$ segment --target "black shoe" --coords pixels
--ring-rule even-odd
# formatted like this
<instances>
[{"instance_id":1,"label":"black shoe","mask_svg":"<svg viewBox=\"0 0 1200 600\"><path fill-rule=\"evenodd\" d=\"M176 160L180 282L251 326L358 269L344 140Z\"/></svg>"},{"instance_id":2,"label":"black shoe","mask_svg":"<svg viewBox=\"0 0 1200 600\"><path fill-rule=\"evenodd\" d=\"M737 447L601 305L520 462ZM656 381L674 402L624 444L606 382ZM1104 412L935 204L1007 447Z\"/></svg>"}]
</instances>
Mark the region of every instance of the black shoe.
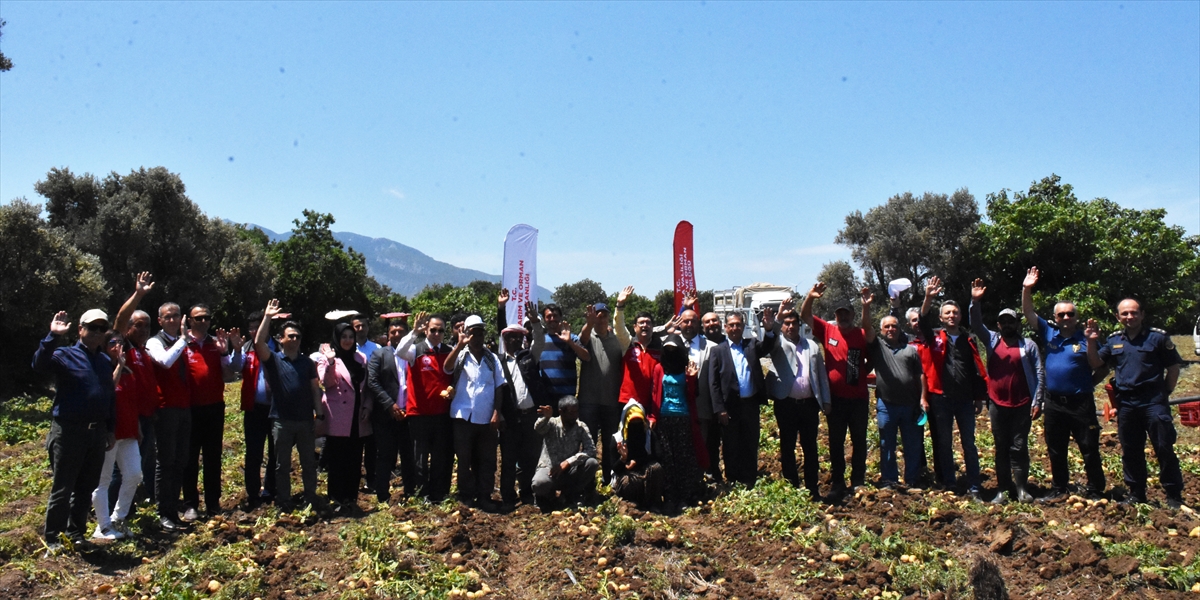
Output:
<instances>
[{"instance_id":1,"label":"black shoe","mask_svg":"<svg viewBox=\"0 0 1200 600\"><path fill-rule=\"evenodd\" d=\"M165 516L160 518L159 523L162 530L166 532L172 533L184 531L186 528L182 526L182 524Z\"/></svg>"},{"instance_id":2,"label":"black shoe","mask_svg":"<svg viewBox=\"0 0 1200 600\"><path fill-rule=\"evenodd\" d=\"M1022 503L1030 503L1034 501L1033 496L1027 491L1025 487L1021 486L1016 488L1015 501Z\"/></svg>"},{"instance_id":3,"label":"black shoe","mask_svg":"<svg viewBox=\"0 0 1200 600\"><path fill-rule=\"evenodd\" d=\"M1168 496L1165 501L1167 507L1173 510L1179 510L1185 506L1184 502L1181 496Z\"/></svg>"},{"instance_id":4,"label":"black shoe","mask_svg":"<svg viewBox=\"0 0 1200 600\"><path fill-rule=\"evenodd\" d=\"M1066 488L1052 488L1049 492L1038 500L1041 503L1052 503L1066 498L1070 494Z\"/></svg>"},{"instance_id":5,"label":"black shoe","mask_svg":"<svg viewBox=\"0 0 1200 600\"><path fill-rule=\"evenodd\" d=\"M485 512L492 513L497 513L500 509L500 505L490 498L483 498L475 502L475 507Z\"/></svg>"},{"instance_id":6,"label":"black shoe","mask_svg":"<svg viewBox=\"0 0 1200 600\"><path fill-rule=\"evenodd\" d=\"M1138 504L1146 504L1147 502L1145 495L1133 494L1132 493L1126 495L1120 502L1121 505L1133 507Z\"/></svg>"},{"instance_id":7,"label":"black shoe","mask_svg":"<svg viewBox=\"0 0 1200 600\"><path fill-rule=\"evenodd\" d=\"M998 490L996 494L990 502L991 504L996 505L1002 505L1006 504L1008 500L1006 494L1003 490Z\"/></svg>"},{"instance_id":8,"label":"black shoe","mask_svg":"<svg viewBox=\"0 0 1200 600\"><path fill-rule=\"evenodd\" d=\"M1098 490L1094 488L1087 488L1084 495L1085 498L1091 500L1098 500L1103 499L1108 497L1106 493L1102 490Z\"/></svg>"}]
</instances>

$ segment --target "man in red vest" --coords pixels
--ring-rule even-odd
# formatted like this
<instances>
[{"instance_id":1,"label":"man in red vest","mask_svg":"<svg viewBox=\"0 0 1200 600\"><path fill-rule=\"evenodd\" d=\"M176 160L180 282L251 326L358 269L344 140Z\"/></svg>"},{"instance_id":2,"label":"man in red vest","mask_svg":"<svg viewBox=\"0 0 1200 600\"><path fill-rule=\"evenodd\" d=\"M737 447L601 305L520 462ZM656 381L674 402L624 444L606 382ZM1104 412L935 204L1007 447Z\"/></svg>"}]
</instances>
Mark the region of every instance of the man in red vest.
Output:
<instances>
[{"instance_id":1,"label":"man in red vest","mask_svg":"<svg viewBox=\"0 0 1200 600\"><path fill-rule=\"evenodd\" d=\"M190 440L191 424L191 396L186 357L181 359L187 350L187 343L182 334L182 313L178 304L168 301L158 308L158 320L161 330L147 341L146 349L154 363L155 379L157 384L159 403L154 415L157 450L155 485L160 523L163 530L170 532L184 530L188 526L179 519L179 499Z\"/></svg>"},{"instance_id":2,"label":"man in red vest","mask_svg":"<svg viewBox=\"0 0 1200 600\"><path fill-rule=\"evenodd\" d=\"M415 489L424 497L439 503L449 494L453 465L453 438L450 414L451 375L444 371L444 365L453 348L443 343L447 328L445 319L422 312L417 315L413 331L401 339L395 355L409 363L405 412L413 445Z\"/></svg>"},{"instance_id":3,"label":"man in red vest","mask_svg":"<svg viewBox=\"0 0 1200 600\"><path fill-rule=\"evenodd\" d=\"M212 316L209 307L204 304L196 304L189 310L187 365L191 387L191 404L192 422L188 457L183 474L182 489L186 511L183 517L186 522L200 518L199 510L200 502L198 483L200 472L200 458L203 453L204 510L210 516L220 513L221 471L221 459L224 424L224 381L232 380L241 367L243 340L237 327L230 332L218 329L215 336L209 334Z\"/></svg>"}]
</instances>

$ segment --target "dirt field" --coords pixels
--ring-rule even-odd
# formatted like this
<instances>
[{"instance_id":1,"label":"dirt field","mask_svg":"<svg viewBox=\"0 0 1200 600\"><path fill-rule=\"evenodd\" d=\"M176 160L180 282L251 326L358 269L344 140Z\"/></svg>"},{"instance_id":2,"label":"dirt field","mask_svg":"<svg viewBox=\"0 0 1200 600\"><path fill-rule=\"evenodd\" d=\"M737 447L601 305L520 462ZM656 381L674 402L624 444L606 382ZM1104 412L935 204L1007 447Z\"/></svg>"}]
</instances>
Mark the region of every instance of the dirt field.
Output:
<instances>
[{"instance_id":1,"label":"dirt field","mask_svg":"<svg viewBox=\"0 0 1200 600\"><path fill-rule=\"evenodd\" d=\"M242 498L240 414L228 412L224 478L226 514L179 537L159 534L150 507L141 505L131 524L138 538L82 548L44 559L38 530L44 515L49 473L42 447L48 401L9 401L0 429L0 507L0 597L249 598L476 598L970 598L969 570L982 557L998 565L1012 597L1165 598L1188 595L1200 579L1200 517L1189 510L1174 512L1153 504L1134 507L1074 498L1053 504L1009 504L997 507L938 492L904 493L866 487L840 505L816 504L778 478L776 429L768 411L764 411L762 478L756 489L722 488L712 501L672 516L644 513L610 497L598 506L546 514L526 505L509 514L487 514L448 503L375 505L362 498L360 515L325 520L307 512L281 516L271 507L246 513L236 508ZM1188 504L1200 506L1200 431L1178 425ZM1102 438L1109 488L1121 483L1115 424L1108 423ZM1046 486L1050 472L1038 420L1031 440L1034 482ZM986 487L993 488L991 440L985 416L977 427ZM1178 395L1200 394L1200 366L1186 367ZM875 479L878 454L873 424L868 482ZM1081 457L1073 451L1076 482L1082 479ZM1190 361L1190 339L1176 339ZM1162 501L1162 491L1152 488L1151 501Z\"/></svg>"}]
</instances>

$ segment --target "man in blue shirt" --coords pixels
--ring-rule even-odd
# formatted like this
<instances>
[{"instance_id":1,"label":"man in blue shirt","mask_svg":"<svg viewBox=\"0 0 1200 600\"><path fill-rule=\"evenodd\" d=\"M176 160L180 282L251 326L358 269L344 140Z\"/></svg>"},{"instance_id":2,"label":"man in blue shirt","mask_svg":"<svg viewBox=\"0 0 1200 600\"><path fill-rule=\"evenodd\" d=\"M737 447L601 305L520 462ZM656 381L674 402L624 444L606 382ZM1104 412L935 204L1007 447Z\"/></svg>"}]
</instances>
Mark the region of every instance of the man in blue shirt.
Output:
<instances>
[{"instance_id":1,"label":"man in blue shirt","mask_svg":"<svg viewBox=\"0 0 1200 600\"><path fill-rule=\"evenodd\" d=\"M1148 436L1159 463L1159 480L1167 496L1167 505L1176 509L1181 508L1183 483L1180 464L1173 448L1176 436L1168 399L1177 384L1182 360L1170 339L1162 332L1145 327L1143 312L1139 300L1128 298L1118 303L1117 316L1125 330L1111 336L1105 344L1100 344L1098 327L1094 320L1088 320L1086 331L1089 365L1096 370L1107 364L1115 370L1115 387L1118 415L1118 434L1122 449L1123 476L1128 493L1124 503L1146 503L1147 470L1144 448Z\"/></svg>"},{"instance_id":2,"label":"man in blue shirt","mask_svg":"<svg viewBox=\"0 0 1200 600\"><path fill-rule=\"evenodd\" d=\"M59 311L52 320L49 333L34 354L32 365L35 371L53 374L56 391L52 409L53 420L47 441L53 479L45 520L45 537L49 554L61 549L60 534L78 543L84 540L91 504L91 495L99 483L105 453L114 446L115 404L114 364L102 347L109 327L108 315L98 309L92 309L82 315L78 329L79 341L71 346L59 346L71 326L66 311Z\"/></svg>"},{"instance_id":3,"label":"man in blue shirt","mask_svg":"<svg viewBox=\"0 0 1200 600\"><path fill-rule=\"evenodd\" d=\"M555 398L567 395L575 396L577 392L577 360L590 361L590 352L579 343L579 336L571 333L569 323L563 320L561 308L555 304L547 304L542 309L546 343L541 355L540 364L543 372L550 383Z\"/></svg>"},{"instance_id":4,"label":"man in blue shirt","mask_svg":"<svg viewBox=\"0 0 1200 600\"><path fill-rule=\"evenodd\" d=\"M1093 391L1095 384L1104 378L1106 367L1093 371L1087 356L1087 340L1083 333L1074 303L1062 300L1054 305L1054 326L1036 314L1031 291L1039 281L1040 273L1036 266L1029 269L1023 283L1022 308L1027 323L1034 325L1045 356L1046 400L1044 407L1044 432L1048 455L1051 465L1052 489L1041 501L1052 501L1069 495L1071 478L1068 457L1069 442L1073 437L1083 457L1087 483L1087 497L1094 499L1102 497L1106 488L1099 443L1100 425L1096 415Z\"/></svg>"}]
</instances>

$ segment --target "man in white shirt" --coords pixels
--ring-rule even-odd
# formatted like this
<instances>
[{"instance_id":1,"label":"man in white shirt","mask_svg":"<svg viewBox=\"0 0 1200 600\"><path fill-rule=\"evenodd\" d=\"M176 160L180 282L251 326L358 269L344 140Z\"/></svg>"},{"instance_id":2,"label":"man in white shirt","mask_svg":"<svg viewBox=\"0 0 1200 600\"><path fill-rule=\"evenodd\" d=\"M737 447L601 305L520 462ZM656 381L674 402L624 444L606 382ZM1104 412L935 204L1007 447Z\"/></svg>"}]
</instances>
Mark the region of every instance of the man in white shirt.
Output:
<instances>
[{"instance_id":1,"label":"man in white shirt","mask_svg":"<svg viewBox=\"0 0 1200 600\"><path fill-rule=\"evenodd\" d=\"M447 358L443 370L452 376L453 395L450 408L452 423L455 455L457 459L458 500L469 506L476 506L486 511L494 511L499 508L491 497L495 482L497 443L497 433L502 424L501 405L507 386L499 360L485 345L486 329L482 318L471 314L464 322L457 344Z\"/></svg>"}]
</instances>

